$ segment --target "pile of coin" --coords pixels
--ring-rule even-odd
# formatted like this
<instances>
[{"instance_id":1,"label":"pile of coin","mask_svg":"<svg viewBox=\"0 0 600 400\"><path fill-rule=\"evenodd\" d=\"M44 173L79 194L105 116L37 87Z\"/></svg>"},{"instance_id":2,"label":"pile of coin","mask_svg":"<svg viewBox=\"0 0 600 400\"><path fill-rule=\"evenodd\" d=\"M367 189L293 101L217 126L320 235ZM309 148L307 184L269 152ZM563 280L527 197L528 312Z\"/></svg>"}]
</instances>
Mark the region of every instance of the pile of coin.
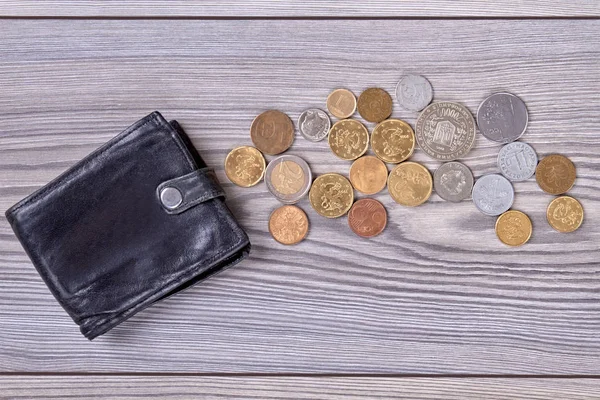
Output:
<instances>
[{"instance_id":1,"label":"pile of coin","mask_svg":"<svg viewBox=\"0 0 600 400\"><path fill-rule=\"evenodd\" d=\"M414 207L428 201L433 189L444 201L459 202L471 197L475 207L485 215L497 216L495 230L500 241L513 247L526 243L532 235L532 222L522 211L511 210L515 194L511 181L524 181L535 175L539 186L548 193L558 195L566 192L574 185L575 167L568 158L557 154L547 156L538 164L537 154L530 145L518 140L526 130L528 119L527 108L521 99L511 93L496 93L483 100L477 111L477 123L468 109L459 103L445 101L432 103L434 90L426 78L416 75L406 75L398 82L395 95L399 105L406 110L419 112L414 131L407 122L391 118L393 99L383 88L367 88L357 98L349 89L334 89L326 99L327 111L339 120L332 125L329 115L321 109L307 109L298 118L298 130L305 139L316 142L326 139L333 154L343 160L352 161L347 176L334 172L323 174L312 180L312 173L306 161L296 155L279 155L288 149L294 141L294 125L286 114L276 110L268 110L257 116L251 124L250 135L255 147L244 146L233 149L225 159L225 171L231 182L244 187L254 186L264 178L268 189L284 205L272 212L269 221L269 230L274 239L283 244L296 244L307 236L309 223L306 213L294 204L307 194L312 208L322 217L337 218L347 214L349 228L360 237L372 237L382 232L387 224L387 212L379 201L367 197L355 201L354 190L365 195L374 195L387 187L391 198L400 205ZM505 144L499 151L497 162L500 173L483 175L476 181L467 165L454 160L464 158L474 145L477 127L488 140ZM580 203L572 197L562 196L554 199L547 208L547 218L550 225L560 232L572 232L582 224L583 210ZM443 162L432 175L424 165L408 160L414 151L416 143L429 157ZM350 117L357 111L364 120L376 124L370 134L364 124ZM276 156L267 166L262 153ZM375 155L365 155L370 146ZM387 164L395 164L389 174Z\"/></svg>"}]
</instances>

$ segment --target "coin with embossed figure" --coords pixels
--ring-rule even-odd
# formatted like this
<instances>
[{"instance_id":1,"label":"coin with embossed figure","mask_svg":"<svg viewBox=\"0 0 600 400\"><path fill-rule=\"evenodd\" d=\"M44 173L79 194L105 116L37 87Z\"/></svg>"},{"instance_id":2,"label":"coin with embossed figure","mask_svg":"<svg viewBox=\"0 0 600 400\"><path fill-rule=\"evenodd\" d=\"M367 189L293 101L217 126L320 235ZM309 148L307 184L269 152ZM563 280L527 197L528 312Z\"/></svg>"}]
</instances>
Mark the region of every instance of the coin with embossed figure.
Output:
<instances>
[{"instance_id":1,"label":"coin with embossed figure","mask_svg":"<svg viewBox=\"0 0 600 400\"><path fill-rule=\"evenodd\" d=\"M450 161L463 157L469 152L473 145L475 140L475 122L471 114L467 108L459 104L450 102L437 102L431 104L424 109L418 117L415 129L415 134L417 142L423 151L434 159L445 161Z\"/></svg>"},{"instance_id":2,"label":"coin with embossed figure","mask_svg":"<svg viewBox=\"0 0 600 400\"><path fill-rule=\"evenodd\" d=\"M526 180L532 176L535 172L538 160L534 149L528 144L521 142L513 142L507 144L501 148L498 155L497 162L499 168L503 175L512 181L521 181Z\"/></svg>"},{"instance_id":3,"label":"coin with embossed figure","mask_svg":"<svg viewBox=\"0 0 600 400\"><path fill-rule=\"evenodd\" d=\"M550 225L557 231L565 233L572 232L578 229L581 225L583 221L584 213L582 205L575 198L568 196L561 196L553 200L549 205L547 209L547 219Z\"/></svg>"},{"instance_id":4,"label":"coin with embossed figure","mask_svg":"<svg viewBox=\"0 0 600 400\"><path fill-rule=\"evenodd\" d=\"M304 239L308 232L309 224L308 219L303 210L296 206L290 205L285 205L271 212L269 220L269 231L274 239L280 243L286 245L290 245L298 243Z\"/></svg>"},{"instance_id":5,"label":"coin with embossed figure","mask_svg":"<svg viewBox=\"0 0 600 400\"><path fill-rule=\"evenodd\" d=\"M415 145L415 140L414 133L409 124L403 121L395 119L388 119L378 124L374 129L371 135L371 146L377 157L386 162L391 163L398 163L407 159L413 152Z\"/></svg>"},{"instance_id":6,"label":"coin with embossed figure","mask_svg":"<svg viewBox=\"0 0 600 400\"><path fill-rule=\"evenodd\" d=\"M265 180L268 190L280 201L286 204L292 204L297 202L306 195L311 186L312 176L311 171L307 163L300 157L293 155L284 155L274 159L268 164L265 175Z\"/></svg>"},{"instance_id":7,"label":"coin with embossed figure","mask_svg":"<svg viewBox=\"0 0 600 400\"><path fill-rule=\"evenodd\" d=\"M472 173L467 166L457 161L445 163L436 169L433 176L434 188L437 194L444 200L454 202L459 202L470 197L473 186L474 180Z\"/></svg>"},{"instance_id":8,"label":"coin with embossed figure","mask_svg":"<svg viewBox=\"0 0 600 400\"><path fill-rule=\"evenodd\" d=\"M347 89L340 88L335 90L329 94L326 102L327 108L331 114L339 119L344 119L349 117L356 111L357 101L355 95L351 91Z\"/></svg>"},{"instance_id":9,"label":"coin with embossed figure","mask_svg":"<svg viewBox=\"0 0 600 400\"><path fill-rule=\"evenodd\" d=\"M407 110L417 112L423 109L432 101L433 95L432 87L429 81L421 75L406 75L400 79L396 87L396 97L401 107Z\"/></svg>"},{"instance_id":10,"label":"coin with embossed figure","mask_svg":"<svg viewBox=\"0 0 600 400\"><path fill-rule=\"evenodd\" d=\"M274 155L281 153L289 148L292 144L294 140L294 127L292 122L288 116L284 113L276 110L269 110L262 113L255 118L251 125L251 139L255 146L265 154Z\"/></svg>"},{"instance_id":11,"label":"coin with embossed figure","mask_svg":"<svg viewBox=\"0 0 600 400\"><path fill-rule=\"evenodd\" d=\"M384 229L387 222L387 213L383 205L378 200L367 198L358 200L354 203L348 213L348 223L353 232L362 237L373 237L381 233Z\"/></svg>"},{"instance_id":12,"label":"coin with embossed figure","mask_svg":"<svg viewBox=\"0 0 600 400\"><path fill-rule=\"evenodd\" d=\"M564 156L559 154L553 154L543 158L537 166L535 174L536 174L536 180L541 189L551 194L556 195L565 193L570 190L574 183L576 178L576 169L571 160Z\"/></svg>"},{"instance_id":13,"label":"coin with embossed figure","mask_svg":"<svg viewBox=\"0 0 600 400\"><path fill-rule=\"evenodd\" d=\"M362 92L358 99L357 108L360 114L366 121L379 123L390 116L392 112L392 98L386 91L380 88L369 88Z\"/></svg>"},{"instance_id":14,"label":"coin with embossed figure","mask_svg":"<svg viewBox=\"0 0 600 400\"><path fill-rule=\"evenodd\" d=\"M407 206L417 206L425 202L431 195L433 183L431 175L425 166L414 162L404 162L397 165L390 173L388 179L388 190L393 200L402 205Z\"/></svg>"},{"instance_id":15,"label":"coin with embossed figure","mask_svg":"<svg viewBox=\"0 0 600 400\"><path fill-rule=\"evenodd\" d=\"M330 119L326 113L319 109L308 109L301 114L298 120L298 127L301 134L308 140L315 142L323 140L328 135L331 125Z\"/></svg>"},{"instance_id":16,"label":"coin with embossed figure","mask_svg":"<svg viewBox=\"0 0 600 400\"><path fill-rule=\"evenodd\" d=\"M327 173L316 178L311 187L309 194L309 198L311 205L319 215L329 218L336 218L342 216L349 210L352 205L354 197L352 185L344 176L336 173Z\"/></svg>"},{"instance_id":17,"label":"coin with embossed figure","mask_svg":"<svg viewBox=\"0 0 600 400\"><path fill-rule=\"evenodd\" d=\"M530 239L532 232L532 224L530 219L527 215L520 211L514 210L506 211L498 217L496 222L495 229L497 235L500 241L509 246L520 246L526 243Z\"/></svg>"},{"instance_id":18,"label":"coin with embossed figure","mask_svg":"<svg viewBox=\"0 0 600 400\"><path fill-rule=\"evenodd\" d=\"M265 160L260 151L253 147L249 146L242 146L234 149L228 154L225 160L225 172L227 177L236 185L244 187L250 187L256 185L262 178L265 171Z\"/></svg>"},{"instance_id":19,"label":"coin with embossed figure","mask_svg":"<svg viewBox=\"0 0 600 400\"><path fill-rule=\"evenodd\" d=\"M489 174L481 177L476 181L473 187L472 194L473 203L482 213L491 216L496 216L501 214L510 209L514 200L514 190L510 181L500 174Z\"/></svg>"},{"instance_id":20,"label":"coin with embossed figure","mask_svg":"<svg viewBox=\"0 0 600 400\"><path fill-rule=\"evenodd\" d=\"M483 135L490 140L502 143L508 143L516 140L522 136L527 126L528 120L528 113L524 102L518 97L509 93L495 93L485 99L480 105L477 112L477 122L480 130Z\"/></svg>"},{"instance_id":21,"label":"coin with embossed figure","mask_svg":"<svg viewBox=\"0 0 600 400\"><path fill-rule=\"evenodd\" d=\"M347 119L336 122L331 128L328 139L329 146L335 155L344 160L353 160L364 154L367 150L369 142L369 135L366 127L358 121L351 119Z\"/></svg>"},{"instance_id":22,"label":"coin with embossed figure","mask_svg":"<svg viewBox=\"0 0 600 400\"><path fill-rule=\"evenodd\" d=\"M349 176L350 181L355 189L364 194L374 194L382 190L386 185L388 173L386 165L376 157L368 155L359 158L351 164Z\"/></svg>"}]
</instances>

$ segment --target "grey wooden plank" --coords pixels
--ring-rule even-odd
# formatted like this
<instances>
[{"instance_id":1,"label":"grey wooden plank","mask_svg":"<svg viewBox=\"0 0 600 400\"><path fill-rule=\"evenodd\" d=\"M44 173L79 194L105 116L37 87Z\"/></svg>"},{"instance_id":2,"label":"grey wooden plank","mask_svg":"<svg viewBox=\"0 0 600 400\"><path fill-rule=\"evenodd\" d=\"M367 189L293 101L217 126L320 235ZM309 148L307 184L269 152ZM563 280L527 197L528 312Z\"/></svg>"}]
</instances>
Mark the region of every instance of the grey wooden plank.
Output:
<instances>
[{"instance_id":1,"label":"grey wooden plank","mask_svg":"<svg viewBox=\"0 0 600 400\"><path fill-rule=\"evenodd\" d=\"M0 130L0 209L4 209L53 178L129 124L156 108L180 120L209 164L215 167L228 195L228 203L248 231L254 247L250 259L187 292L149 308L98 341L88 343L46 290L3 218L0 226L0 371L322 372L600 374L600 353L599 192L600 110L597 37L600 21L233 21L3 21L0 44L0 106L3 124ZM542 156L556 151L570 156L578 168L578 179L571 193L582 201L587 219L579 231L568 235L555 233L545 222L545 209L552 197L542 192L532 180L516 184L516 208L531 215L535 229L531 242L520 249L505 248L494 236L494 219L481 215L470 202L449 205L434 195L427 204L410 210L394 204L385 191L376 196L389 210L389 224L384 234L370 241L352 235L345 219L327 220L318 216L303 199L299 205L308 213L312 226L307 240L294 248L278 245L269 237L266 220L277 204L262 184L246 190L229 184L221 166L228 151L236 145L250 144L249 127L254 116L269 107L284 110L295 120L304 107L323 106L329 90L344 85L357 93L374 84L391 91L404 71L421 72L433 82L436 100L458 100L473 110L488 93L504 89L520 95L529 106L531 121L524 138ZM350 164L335 158L324 143L310 143L298 136L289 153L304 156L316 174L332 171L347 173ZM495 161L499 146L478 136L475 149L463 160L478 176L496 170ZM439 165L417 150L413 158L433 170ZM394 107L393 115L413 124L417 116Z\"/></svg>"}]
</instances>

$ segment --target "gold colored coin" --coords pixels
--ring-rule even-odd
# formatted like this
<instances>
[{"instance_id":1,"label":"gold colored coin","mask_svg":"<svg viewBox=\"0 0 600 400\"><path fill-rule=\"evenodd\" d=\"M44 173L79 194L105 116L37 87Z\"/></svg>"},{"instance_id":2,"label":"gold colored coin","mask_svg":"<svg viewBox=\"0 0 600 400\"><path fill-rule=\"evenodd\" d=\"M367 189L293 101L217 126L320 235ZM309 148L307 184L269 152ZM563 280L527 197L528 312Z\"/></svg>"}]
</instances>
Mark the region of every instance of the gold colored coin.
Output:
<instances>
[{"instance_id":1,"label":"gold colored coin","mask_svg":"<svg viewBox=\"0 0 600 400\"><path fill-rule=\"evenodd\" d=\"M397 165L390 173L388 179L388 190L392 198L398 203L405 206L417 206L425 202L431 195L433 184L432 177L427 168L420 164L413 162L404 162Z\"/></svg>"},{"instance_id":2,"label":"gold colored coin","mask_svg":"<svg viewBox=\"0 0 600 400\"><path fill-rule=\"evenodd\" d=\"M575 231L580 227L583 221L583 207L577 200L569 196L562 196L553 200L549 205L547 209L547 219L550 225L557 231L566 233Z\"/></svg>"},{"instance_id":3,"label":"gold colored coin","mask_svg":"<svg viewBox=\"0 0 600 400\"><path fill-rule=\"evenodd\" d=\"M298 193L304 185L304 173L300 165L293 161L289 160L284 160L275 167L275 171L271 175L271 182L276 190L281 194L288 195Z\"/></svg>"},{"instance_id":4,"label":"gold colored coin","mask_svg":"<svg viewBox=\"0 0 600 400\"><path fill-rule=\"evenodd\" d=\"M388 173L386 165L376 157L368 155L367 156L363 156L354 161L349 172L350 181L355 189L364 194L374 194L382 190L386 186Z\"/></svg>"},{"instance_id":5,"label":"gold colored coin","mask_svg":"<svg viewBox=\"0 0 600 400\"><path fill-rule=\"evenodd\" d=\"M336 122L331 128L328 139L329 146L335 155L344 160L353 160L361 156L367 151L369 142L369 136L367 128L361 122L351 119L347 119Z\"/></svg>"},{"instance_id":6,"label":"gold colored coin","mask_svg":"<svg viewBox=\"0 0 600 400\"><path fill-rule=\"evenodd\" d=\"M566 193L574 184L576 176L576 170L574 164L565 156L557 154L554 154L544 157L537 166L536 171L536 180L541 189L551 194L556 195Z\"/></svg>"},{"instance_id":7,"label":"gold colored coin","mask_svg":"<svg viewBox=\"0 0 600 400\"><path fill-rule=\"evenodd\" d=\"M236 185L244 187L250 187L256 185L262 178L264 174L266 165L263 155L256 148L249 146L242 146L234 149L228 154L225 160L225 172L228 178Z\"/></svg>"},{"instance_id":8,"label":"gold colored coin","mask_svg":"<svg viewBox=\"0 0 600 400\"><path fill-rule=\"evenodd\" d=\"M298 243L304 239L308 232L309 224L308 219L303 210L296 206L290 205L285 205L272 212L272 213L269 219L269 231L275 240L284 245L289 245Z\"/></svg>"},{"instance_id":9,"label":"gold colored coin","mask_svg":"<svg viewBox=\"0 0 600 400\"><path fill-rule=\"evenodd\" d=\"M380 88L369 88L362 92L359 97L357 106L359 113L366 121L378 123L388 118L392 112L392 98L386 91Z\"/></svg>"},{"instance_id":10,"label":"gold colored coin","mask_svg":"<svg viewBox=\"0 0 600 400\"><path fill-rule=\"evenodd\" d=\"M497 219L495 229L497 235L501 242L510 246L519 246L524 244L530 239L532 232L532 224L530 219L527 215L520 211L514 210L509 210L500 215Z\"/></svg>"},{"instance_id":11,"label":"gold colored coin","mask_svg":"<svg viewBox=\"0 0 600 400\"><path fill-rule=\"evenodd\" d=\"M274 155L281 153L289 148L292 144L294 140L294 127L292 122L288 116L284 113L276 110L268 110L257 116L252 123L250 132L252 141L255 146L265 154Z\"/></svg>"},{"instance_id":12,"label":"gold colored coin","mask_svg":"<svg viewBox=\"0 0 600 400\"><path fill-rule=\"evenodd\" d=\"M331 114L340 119L344 119L349 117L355 112L357 103L356 98L353 93L349 90L345 89L337 89L332 92L328 96L326 104L328 109Z\"/></svg>"},{"instance_id":13,"label":"gold colored coin","mask_svg":"<svg viewBox=\"0 0 600 400\"><path fill-rule=\"evenodd\" d=\"M413 153L415 145L415 135L413 130L407 122L395 119L388 119L378 124L374 129L371 136L371 145L377 157L386 162L391 163L398 163L404 161Z\"/></svg>"},{"instance_id":14,"label":"gold colored coin","mask_svg":"<svg viewBox=\"0 0 600 400\"><path fill-rule=\"evenodd\" d=\"M354 198L352 184L343 176L336 173L327 173L316 178L313 183L309 193L309 198L311 205L319 215L329 218L336 218L342 216L349 210L352 205Z\"/></svg>"}]
</instances>

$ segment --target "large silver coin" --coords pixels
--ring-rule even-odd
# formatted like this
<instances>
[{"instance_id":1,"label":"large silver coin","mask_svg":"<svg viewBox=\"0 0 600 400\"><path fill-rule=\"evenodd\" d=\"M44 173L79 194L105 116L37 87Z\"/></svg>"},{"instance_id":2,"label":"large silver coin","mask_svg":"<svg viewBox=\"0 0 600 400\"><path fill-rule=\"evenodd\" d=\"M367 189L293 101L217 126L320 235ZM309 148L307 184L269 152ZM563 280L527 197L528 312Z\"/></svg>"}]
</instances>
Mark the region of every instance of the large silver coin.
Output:
<instances>
[{"instance_id":1,"label":"large silver coin","mask_svg":"<svg viewBox=\"0 0 600 400\"><path fill-rule=\"evenodd\" d=\"M503 146L499 152L497 161L499 169L500 169L503 175L512 181L521 181L526 180L533 176L537 167L538 159L535 150L528 144L521 142L513 142Z\"/></svg>"},{"instance_id":2,"label":"large silver coin","mask_svg":"<svg viewBox=\"0 0 600 400\"><path fill-rule=\"evenodd\" d=\"M495 93L484 100L480 105L477 112L477 122L480 130L483 135L490 140L502 143L507 143L515 141L523 135L527 126L528 120L528 113L524 102L518 97L509 93Z\"/></svg>"},{"instance_id":3,"label":"large silver coin","mask_svg":"<svg viewBox=\"0 0 600 400\"><path fill-rule=\"evenodd\" d=\"M416 112L421 110L427 106L432 101L433 95L432 87L429 81L421 75L406 75L399 81L396 87L396 97L398 102L401 107L407 110Z\"/></svg>"},{"instance_id":4,"label":"large silver coin","mask_svg":"<svg viewBox=\"0 0 600 400\"><path fill-rule=\"evenodd\" d=\"M430 105L423 110L417 120L415 132L417 141L422 150L430 156L436 159L444 161L451 161L462 157L468 153L474 144L475 138L475 122L471 114L467 108L459 104L450 102L437 102Z\"/></svg>"},{"instance_id":5,"label":"large silver coin","mask_svg":"<svg viewBox=\"0 0 600 400\"><path fill-rule=\"evenodd\" d=\"M470 197L473 186L474 180L472 173L467 166L459 162L453 161L441 165L434 173L434 188L437 194L444 200L454 202L459 202Z\"/></svg>"},{"instance_id":6,"label":"large silver coin","mask_svg":"<svg viewBox=\"0 0 600 400\"><path fill-rule=\"evenodd\" d=\"M280 201L285 204L292 204L298 202L309 191L312 181L312 176L311 171L308 165L302 158L292 155L285 155L276 158L269 163L266 169L265 176L265 180L268 190Z\"/></svg>"},{"instance_id":7,"label":"large silver coin","mask_svg":"<svg viewBox=\"0 0 600 400\"><path fill-rule=\"evenodd\" d=\"M503 176L499 174L489 174L481 177L475 182L472 193L473 202L478 209L483 213L490 216L496 216L501 214L510 209L514 200L514 190L512 184Z\"/></svg>"},{"instance_id":8,"label":"large silver coin","mask_svg":"<svg viewBox=\"0 0 600 400\"><path fill-rule=\"evenodd\" d=\"M306 110L301 114L298 120L298 126L301 134L308 140L315 142L320 141L327 137L331 126L331 123L328 115L324 111L315 108Z\"/></svg>"}]
</instances>

